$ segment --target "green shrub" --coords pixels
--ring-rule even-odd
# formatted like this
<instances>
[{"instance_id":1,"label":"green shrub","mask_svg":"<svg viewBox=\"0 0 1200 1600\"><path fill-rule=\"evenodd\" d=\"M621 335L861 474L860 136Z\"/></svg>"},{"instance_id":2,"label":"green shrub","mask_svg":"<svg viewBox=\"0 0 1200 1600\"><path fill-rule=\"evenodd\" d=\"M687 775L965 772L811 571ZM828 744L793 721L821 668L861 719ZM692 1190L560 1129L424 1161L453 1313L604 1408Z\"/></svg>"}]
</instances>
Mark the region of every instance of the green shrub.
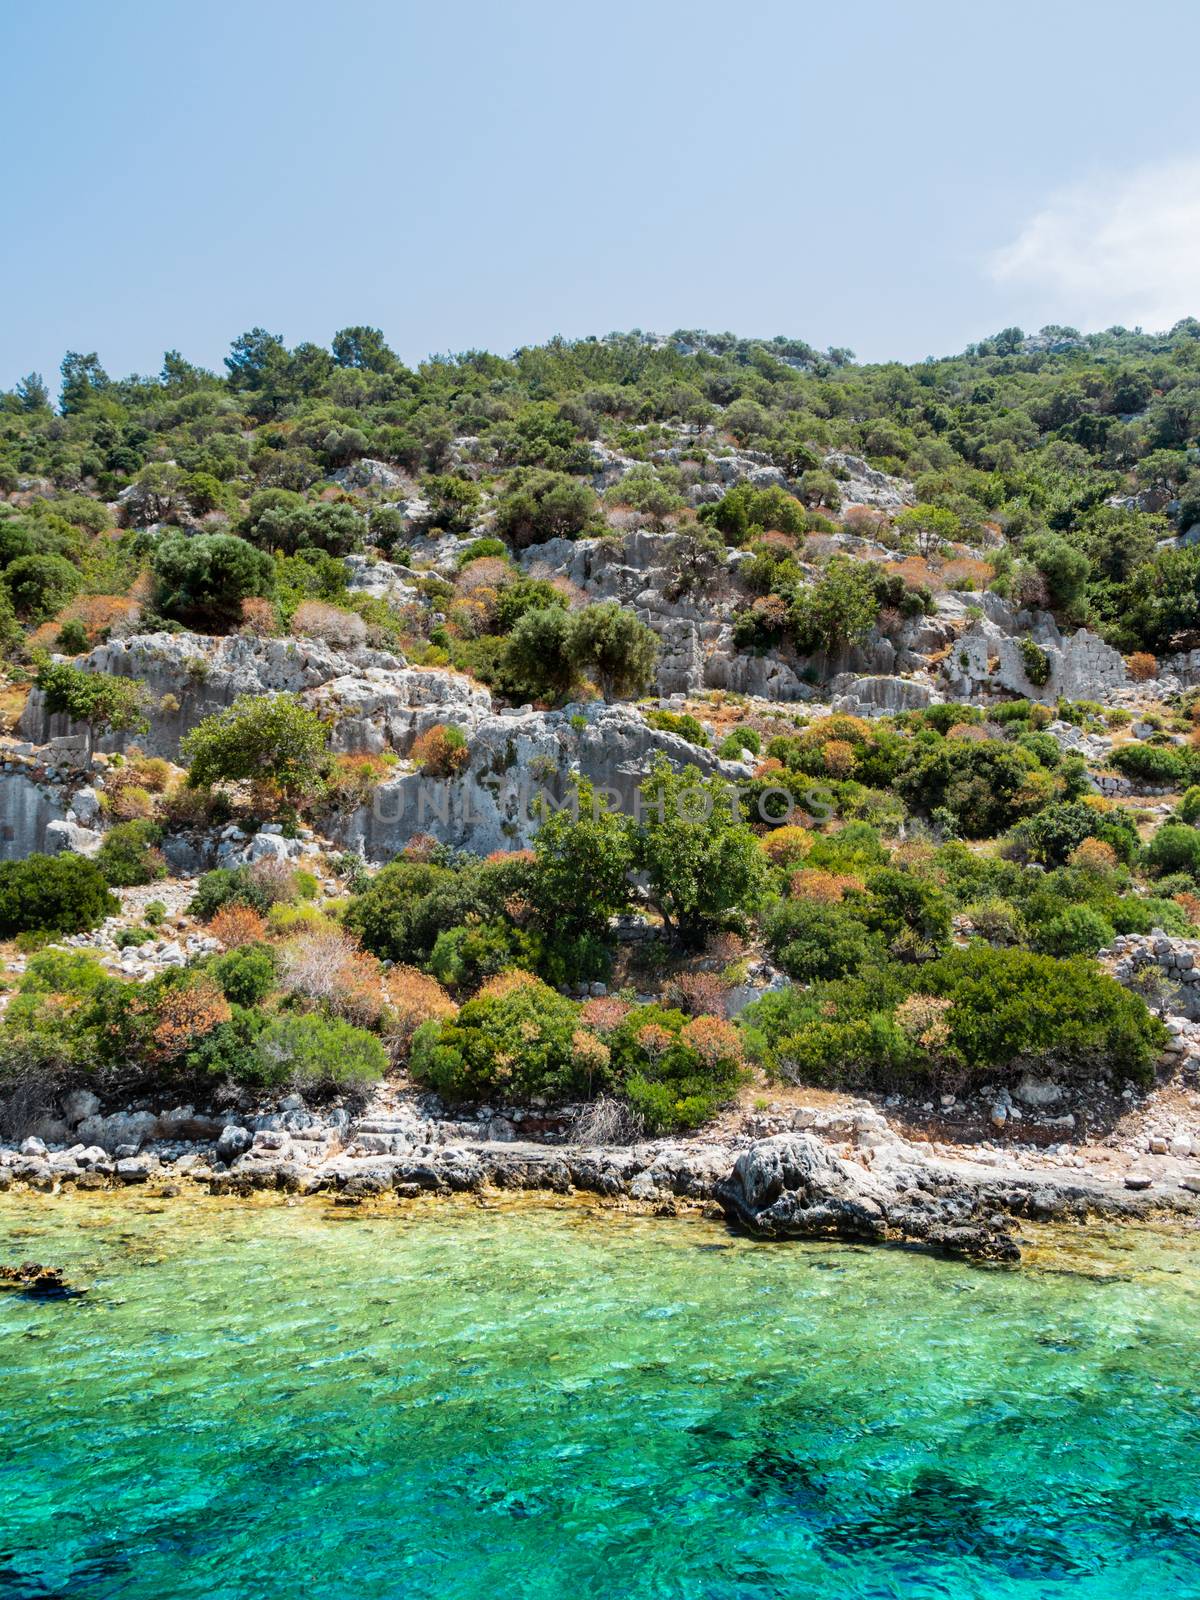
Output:
<instances>
[{"instance_id":1,"label":"green shrub","mask_svg":"<svg viewBox=\"0 0 1200 1600\"><path fill-rule=\"evenodd\" d=\"M1194 785L1186 790L1181 799L1178 814L1181 821L1186 824L1193 825L1200 821L1200 786Z\"/></svg>"},{"instance_id":2,"label":"green shrub","mask_svg":"<svg viewBox=\"0 0 1200 1600\"><path fill-rule=\"evenodd\" d=\"M82 577L76 565L59 555L29 555L12 562L5 570L4 575L13 606L18 614L32 622L40 622L52 616L74 598L82 585Z\"/></svg>"},{"instance_id":3,"label":"green shrub","mask_svg":"<svg viewBox=\"0 0 1200 1600\"><path fill-rule=\"evenodd\" d=\"M1062 867L1085 839L1096 838L1109 845L1120 860L1129 864L1140 847L1136 827L1124 811L1102 812L1081 801L1051 803L1035 815L1020 822L1010 831L1003 849L1011 859L1036 862L1049 867Z\"/></svg>"},{"instance_id":4,"label":"green shrub","mask_svg":"<svg viewBox=\"0 0 1200 1600\"><path fill-rule=\"evenodd\" d=\"M69 619L60 626L56 640L56 649L67 655L75 656L86 652L88 648L88 638L87 631L82 622L76 619Z\"/></svg>"},{"instance_id":5,"label":"green shrub","mask_svg":"<svg viewBox=\"0 0 1200 1600\"><path fill-rule=\"evenodd\" d=\"M1128 778L1154 787L1171 786L1188 780L1193 764L1186 753L1173 747L1134 743L1115 750L1109 758L1111 765Z\"/></svg>"},{"instance_id":6,"label":"green shrub","mask_svg":"<svg viewBox=\"0 0 1200 1600\"><path fill-rule=\"evenodd\" d=\"M314 1014L286 1013L270 1019L257 1035L253 1056L243 1067L252 1082L276 1086L288 1083L302 1089L343 1088L366 1085L381 1078L388 1069L388 1054L379 1039L366 1031L336 1019Z\"/></svg>"},{"instance_id":7,"label":"green shrub","mask_svg":"<svg viewBox=\"0 0 1200 1600\"><path fill-rule=\"evenodd\" d=\"M1035 939L1035 949L1054 956L1092 955L1111 944L1114 934L1113 926L1100 912L1087 905L1077 905L1068 908L1038 928Z\"/></svg>"},{"instance_id":8,"label":"green shrub","mask_svg":"<svg viewBox=\"0 0 1200 1600\"><path fill-rule=\"evenodd\" d=\"M764 919L763 928L764 939L773 958L792 979L804 983L840 977L861 968L882 954L880 942L872 937L860 918L842 905L824 905L802 900L783 900L773 904Z\"/></svg>"},{"instance_id":9,"label":"green shrub","mask_svg":"<svg viewBox=\"0 0 1200 1600\"><path fill-rule=\"evenodd\" d=\"M70 663L45 660L40 664L36 682L44 696L47 711L88 723L98 733L106 730L144 732L149 726L144 710L147 697L144 685L139 680L83 670Z\"/></svg>"},{"instance_id":10,"label":"green shrub","mask_svg":"<svg viewBox=\"0 0 1200 1600\"><path fill-rule=\"evenodd\" d=\"M274 988L277 977L277 961L274 953L267 945L247 944L228 951L212 960L210 969L226 998L236 1006L253 1007L261 1003Z\"/></svg>"},{"instance_id":11,"label":"green shrub","mask_svg":"<svg viewBox=\"0 0 1200 1600\"><path fill-rule=\"evenodd\" d=\"M757 755L761 752L761 738L755 730L747 728L740 728L732 731L724 737L717 752L721 759L734 760L745 759L746 754Z\"/></svg>"},{"instance_id":12,"label":"green shrub","mask_svg":"<svg viewBox=\"0 0 1200 1600\"><path fill-rule=\"evenodd\" d=\"M255 596L269 597L274 590L275 568L271 556L238 537L227 535L197 535L189 537L173 534L162 539L154 554L152 568L155 584L155 601L162 614L199 630L226 631L240 621L242 600Z\"/></svg>"},{"instance_id":13,"label":"green shrub","mask_svg":"<svg viewBox=\"0 0 1200 1600\"><path fill-rule=\"evenodd\" d=\"M1036 687L1044 687L1050 678L1051 666L1049 655L1031 638L1026 636L1021 639L1019 646L1026 678Z\"/></svg>"},{"instance_id":14,"label":"green shrub","mask_svg":"<svg viewBox=\"0 0 1200 1600\"><path fill-rule=\"evenodd\" d=\"M133 820L115 825L105 835L95 860L107 883L115 887L141 886L167 876L167 865L158 847L162 839L162 829L154 823L144 820Z\"/></svg>"},{"instance_id":15,"label":"green shrub","mask_svg":"<svg viewBox=\"0 0 1200 1600\"><path fill-rule=\"evenodd\" d=\"M1185 873L1194 880L1200 880L1200 830L1182 824L1168 823L1161 827L1147 846L1145 856L1147 866L1155 874L1161 876L1174 873Z\"/></svg>"},{"instance_id":16,"label":"green shrub","mask_svg":"<svg viewBox=\"0 0 1200 1600\"><path fill-rule=\"evenodd\" d=\"M0 938L9 938L25 932L75 933L91 930L119 910L119 903L111 893L96 862L74 854L52 856L34 854L21 861L0 863Z\"/></svg>"},{"instance_id":17,"label":"green shrub","mask_svg":"<svg viewBox=\"0 0 1200 1600\"><path fill-rule=\"evenodd\" d=\"M579 1006L531 976L514 976L465 1004L453 1020L425 1023L414 1035L409 1070L416 1080L452 1101L495 1099L522 1102L538 1097L557 1101L595 1094L607 1081L607 1050L593 1062L576 1040Z\"/></svg>"},{"instance_id":18,"label":"green shrub","mask_svg":"<svg viewBox=\"0 0 1200 1600\"><path fill-rule=\"evenodd\" d=\"M217 868L202 875L188 907L189 914L205 922L210 921L221 907L232 902L243 902L264 915L270 909L270 899L265 889L255 878L247 867Z\"/></svg>"},{"instance_id":19,"label":"green shrub","mask_svg":"<svg viewBox=\"0 0 1200 1600\"><path fill-rule=\"evenodd\" d=\"M686 713L676 713L665 710L652 710L645 713L645 719L648 725L659 730L673 733L700 747L707 747L710 743L710 737L707 731L693 715Z\"/></svg>"}]
</instances>

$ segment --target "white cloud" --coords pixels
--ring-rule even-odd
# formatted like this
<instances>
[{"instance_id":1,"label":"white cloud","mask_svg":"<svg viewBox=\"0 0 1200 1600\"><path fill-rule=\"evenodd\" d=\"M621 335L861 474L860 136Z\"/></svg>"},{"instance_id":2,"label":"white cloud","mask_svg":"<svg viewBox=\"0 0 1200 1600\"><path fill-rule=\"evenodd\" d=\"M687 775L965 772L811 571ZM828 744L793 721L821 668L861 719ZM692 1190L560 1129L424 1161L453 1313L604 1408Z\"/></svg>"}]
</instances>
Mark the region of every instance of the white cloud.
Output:
<instances>
[{"instance_id":1,"label":"white cloud","mask_svg":"<svg viewBox=\"0 0 1200 1600\"><path fill-rule=\"evenodd\" d=\"M1094 330L1115 324L1162 332L1184 316L1200 316L1200 157L1150 165L1120 176L1098 177L1056 193L1023 226L1012 242L993 254L987 265L995 283L1017 291L1047 320Z\"/></svg>"}]
</instances>

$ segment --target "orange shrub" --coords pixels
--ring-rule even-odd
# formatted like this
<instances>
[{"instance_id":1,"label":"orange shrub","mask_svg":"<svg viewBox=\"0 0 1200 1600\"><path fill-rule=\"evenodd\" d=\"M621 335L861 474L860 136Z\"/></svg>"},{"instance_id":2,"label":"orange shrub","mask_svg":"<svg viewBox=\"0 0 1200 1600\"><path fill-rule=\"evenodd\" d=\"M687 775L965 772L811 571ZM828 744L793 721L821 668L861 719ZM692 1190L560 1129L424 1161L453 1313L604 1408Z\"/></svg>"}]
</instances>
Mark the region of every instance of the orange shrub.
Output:
<instances>
[{"instance_id":1,"label":"orange shrub","mask_svg":"<svg viewBox=\"0 0 1200 1600\"><path fill-rule=\"evenodd\" d=\"M1071 854L1069 860L1072 866L1094 875L1104 875L1115 869L1118 859L1115 851L1109 844L1095 837L1088 837L1081 842Z\"/></svg>"},{"instance_id":2,"label":"orange shrub","mask_svg":"<svg viewBox=\"0 0 1200 1600\"><path fill-rule=\"evenodd\" d=\"M168 1061L190 1049L213 1029L231 1018L230 1006L213 980L201 975L188 985L166 990L159 997L155 1006L151 1040L152 1056L161 1061Z\"/></svg>"},{"instance_id":3,"label":"orange shrub","mask_svg":"<svg viewBox=\"0 0 1200 1600\"><path fill-rule=\"evenodd\" d=\"M1200 896L1190 891L1181 891L1174 896L1175 902L1180 905L1191 923L1195 925L1200 925Z\"/></svg>"},{"instance_id":4,"label":"orange shrub","mask_svg":"<svg viewBox=\"0 0 1200 1600\"><path fill-rule=\"evenodd\" d=\"M251 906L242 901L230 901L219 908L208 925L210 934L227 950L262 941L266 933L266 920Z\"/></svg>"},{"instance_id":5,"label":"orange shrub","mask_svg":"<svg viewBox=\"0 0 1200 1600\"><path fill-rule=\"evenodd\" d=\"M446 1019L456 1014L457 1008L443 987L435 979L412 966L398 965L387 974L384 983L385 1010L382 1026L383 1036L394 1060L406 1059L415 1030L427 1021Z\"/></svg>"},{"instance_id":6,"label":"orange shrub","mask_svg":"<svg viewBox=\"0 0 1200 1600\"><path fill-rule=\"evenodd\" d=\"M683 1044L697 1051L704 1063L710 1067L727 1060L742 1060L741 1036L734 1025L721 1017L704 1015L694 1018L681 1029L680 1039Z\"/></svg>"},{"instance_id":7,"label":"orange shrub","mask_svg":"<svg viewBox=\"0 0 1200 1600\"><path fill-rule=\"evenodd\" d=\"M665 988L669 1004L695 1018L705 1015L724 1016L728 986L718 973L705 971L683 972L673 978Z\"/></svg>"},{"instance_id":8,"label":"orange shrub","mask_svg":"<svg viewBox=\"0 0 1200 1600\"><path fill-rule=\"evenodd\" d=\"M520 988L533 987L542 988L541 981L534 974L524 969L514 968L498 974L486 981L477 992L476 998L502 998Z\"/></svg>"},{"instance_id":9,"label":"orange shrub","mask_svg":"<svg viewBox=\"0 0 1200 1600\"><path fill-rule=\"evenodd\" d=\"M855 764L855 754L853 746L845 740L831 739L823 746L823 759L826 771L833 778L846 778L850 776Z\"/></svg>"},{"instance_id":10,"label":"orange shrub","mask_svg":"<svg viewBox=\"0 0 1200 1600\"><path fill-rule=\"evenodd\" d=\"M657 1024L650 1023L641 1027L636 1034L637 1042L650 1058L654 1058L663 1054L674 1044L674 1036L668 1029Z\"/></svg>"},{"instance_id":11,"label":"orange shrub","mask_svg":"<svg viewBox=\"0 0 1200 1600\"><path fill-rule=\"evenodd\" d=\"M832 741L854 744L873 742L873 736L869 725L865 719L844 713L834 713L822 719L803 732L801 742L808 748L821 747Z\"/></svg>"},{"instance_id":12,"label":"orange shrub","mask_svg":"<svg viewBox=\"0 0 1200 1600\"><path fill-rule=\"evenodd\" d=\"M278 631L278 619L274 607L269 600L259 597L247 597L242 600L239 631L252 637L270 637Z\"/></svg>"},{"instance_id":13,"label":"orange shrub","mask_svg":"<svg viewBox=\"0 0 1200 1600\"><path fill-rule=\"evenodd\" d=\"M1144 682L1156 678L1158 674L1158 665L1156 657L1148 652L1135 652L1126 657L1126 668L1131 679L1136 682Z\"/></svg>"},{"instance_id":14,"label":"orange shrub","mask_svg":"<svg viewBox=\"0 0 1200 1600\"><path fill-rule=\"evenodd\" d=\"M588 999L583 1005L580 1012L580 1021L600 1034L611 1032L620 1024L631 1009L628 1003L616 996L607 996Z\"/></svg>"},{"instance_id":15,"label":"orange shrub","mask_svg":"<svg viewBox=\"0 0 1200 1600\"><path fill-rule=\"evenodd\" d=\"M465 769L469 761L469 749L460 729L449 730L444 724L436 724L417 737L412 747L411 758L426 775L445 778L455 776Z\"/></svg>"},{"instance_id":16,"label":"orange shrub","mask_svg":"<svg viewBox=\"0 0 1200 1600\"><path fill-rule=\"evenodd\" d=\"M790 888L793 898L821 904L836 904L841 902L849 891L862 890L864 886L863 880L851 874L838 874L818 868L804 868L793 875Z\"/></svg>"}]
</instances>

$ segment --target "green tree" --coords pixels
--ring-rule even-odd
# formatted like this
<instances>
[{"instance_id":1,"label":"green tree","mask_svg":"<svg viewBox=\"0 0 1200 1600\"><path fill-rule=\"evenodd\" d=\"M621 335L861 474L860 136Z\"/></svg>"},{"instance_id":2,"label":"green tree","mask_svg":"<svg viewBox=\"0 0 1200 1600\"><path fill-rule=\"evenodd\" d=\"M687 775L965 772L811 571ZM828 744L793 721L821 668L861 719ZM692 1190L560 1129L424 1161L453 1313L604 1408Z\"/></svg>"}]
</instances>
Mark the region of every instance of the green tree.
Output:
<instances>
[{"instance_id":1,"label":"green tree","mask_svg":"<svg viewBox=\"0 0 1200 1600\"><path fill-rule=\"evenodd\" d=\"M535 864L532 893L538 923L554 934L569 939L585 936L607 937L609 918L629 902L628 876L633 864L633 839L630 819L605 807L589 782L581 778L576 785L577 817L567 810L551 811L543 819L534 840Z\"/></svg>"},{"instance_id":2,"label":"green tree","mask_svg":"<svg viewBox=\"0 0 1200 1600\"><path fill-rule=\"evenodd\" d=\"M584 607L571 615L568 648L571 660L579 670L594 676L606 700L641 693L653 677L659 648L657 636L630 611L615 601Z\"/></svg>"},{"instance_id":3,"label":"green tree","mask_svg":"<svg viewBox=\"0 0 1200 1600\"><path fill-rule=\"evenodd\" d=\"M834 556L816 583L798 591L791 608L790 619L798 649L805 653L823 651L830 655L862 642L876 622L879 611L875 569L842 556Z\"/></svg>"},{"instance_id":4,"label":"green tree","mask_svg":"<svg viewBox=\"0 0 1200 1600\"><path fill-rule=\"evenodd\" d=\"M583 533L596 513L596 497L589 487L559 472L526 469L514 474L509 488L496 506L495 529L516 551L557 537L574 538Z\"/></svg>"},{"instance_id":5,"label":"green tree","mask_svg":"<svg viewBox=\"0 0 1200 1600\"><path fill-rule=\"evenodd\" d=\"M927 557L937 553L944 544L952 543L960 537L959 519L946 508L933 505L918 505L901 511L895 518L895 527L902 536L911 537L920 553Z\"/></svg>"},{"instance_id":6,"label":"green tree","mask_svg":"<svg viewBox=\"0 0 1200 1600\"><path fill-rule=\"evenodd\" d=\"M204 788L215 783L266 780L275 786L286 801L293 802L322 789L327 770L328 726L292 694L262 696L240 695L231 707L202 720L181 742L181 753L189 768L189 784Z\"/></svg>"},{"instance_id":7,"label":"green tree","mask_svg":"<svg viewBox=\"0 0 1200 1600\"><path fill-rule=\"evenodd\" d=\"M647 899L681 943L699 947L709 933L757 907L769 881L767 861L752 832L735 812L736 794L720 777L704 778L695 766L676 773L660 753L641 789L641 814L635 837L635 866L647 875Z\"/></svg>"},{"instance_id":8,"label":"green tree","mask_svg":"<svg viewBox=\"0 0 1200 1600\"><path fill-rule=\"evenodd\" d=\"M32 622L41 622L61 610L78 592L83 579L77 567L60 555L46 554L24 556L12 562L5 570L4 577L13 606L17 613Z\"/></svg>"},{"instance_id":9,"label":"green tree","mask_svg":"<svg viewBox=\"0 0 1200 1600\"><path fill-rule=\"evenodd\" d=\"M240 620L242 600L252 596L268 596L274 591L275 571L271 556L236 536L207 534L190 537L172 534L160 541L152 561L156 603L164 614L199 629L227 630Z\"/></svg>"},{"instance_id":10,"label":"green tree","mask_svg":"<svg viewBox=\"0 0 1200 1600\"><path fill-rule=\"evenodd\" d=\"M388 346L381 331L367 325L357 325L341 329L334 335L331 346L334 360L337 366L380 373L393 372L399 365L398 359Z\"/></svg>"},{"instance_id":11,"label":"green tree","mask_svg":"<svg viewBox=\"0 0 1200 1600\"><path fill-rule=\"evenodd\" d=\"M505 649L504 664L505 677L517 692L527 692L535 698L557 699L567 695L575 676L575 663L571 648L573 634L571 614L561 605L536 607L523 613L516 622Z\"/></svg>"},{"instance_id":12,"label":"green tree","mask_svg":"<svg viewBox=\"0 0 1200 1600\"><path fill-rule=\"evenodd\" d=\"M39 667L36 683L44 696L46 709L52 714L64 714L73 720L87 723L93 732L144 732L150 727L144 711L149 696L144 684L137 680L84 670L70 663L44 660Z\"/></svg>"}]
</instances>

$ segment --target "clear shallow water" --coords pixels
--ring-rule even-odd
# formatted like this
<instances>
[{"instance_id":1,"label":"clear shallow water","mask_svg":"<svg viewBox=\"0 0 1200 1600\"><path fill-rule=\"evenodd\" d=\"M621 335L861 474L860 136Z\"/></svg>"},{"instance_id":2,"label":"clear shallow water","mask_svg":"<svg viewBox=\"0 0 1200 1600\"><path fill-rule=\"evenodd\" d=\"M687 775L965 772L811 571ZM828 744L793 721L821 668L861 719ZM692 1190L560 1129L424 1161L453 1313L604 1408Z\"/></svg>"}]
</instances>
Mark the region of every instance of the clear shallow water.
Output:
<instances>
[{"instance_id":1,"label":"clear shallow water","mask_svg":"<svg viewBox=\"0 0 1200 1600\"><path fill-rule=\"evenodd\" d=\"M906 1253L832 1246L754 1244L711 1224L603 1217L572 1207L487 1211L463 1204L393 1214L107 1196L0 1198L0 1260L48 1260L93 1286L86 1299L48 1304L0 1294L0 1596L244 1600L303 1594L325 1600L509 1600L590 1595L727 1600L911 1597L1192 1597L1200 1588L1200 1246L1152 1235L1079 1239L1020 1272L983 1270Z\"/></svg>"}]
</instances>

